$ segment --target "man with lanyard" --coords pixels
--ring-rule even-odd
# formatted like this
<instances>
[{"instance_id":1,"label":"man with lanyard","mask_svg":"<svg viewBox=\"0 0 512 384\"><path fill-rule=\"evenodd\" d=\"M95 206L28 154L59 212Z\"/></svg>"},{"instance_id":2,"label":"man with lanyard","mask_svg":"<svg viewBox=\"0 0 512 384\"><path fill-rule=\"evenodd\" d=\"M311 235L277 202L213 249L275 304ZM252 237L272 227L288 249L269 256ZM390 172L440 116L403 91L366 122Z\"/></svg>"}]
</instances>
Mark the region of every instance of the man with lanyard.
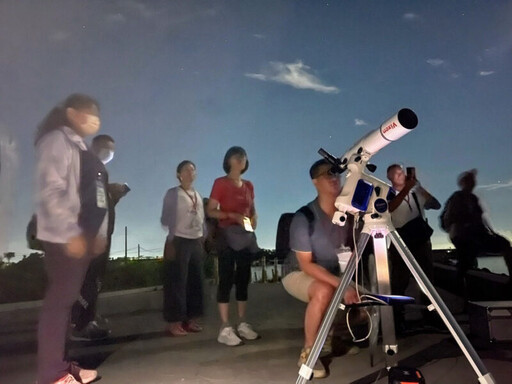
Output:
<instances>
[{"instance_id":1,"label":"man with lanyard","mask_svg":"<svg viewBox=\"0 0 512 384\"><path fill-rule=\"evenodd\" d=\"M334 203L341 190L340 175L330 173L331 166L326 160L322 159L313 164L310 169L310 176L317 191L317 198L299 210L295 215L290 226L290 247L293 252L287 257L297 260L299 269L291 272L284 277L282 281L284 287L288 293L307 304L304 323L304 347L301 352L298 363L299 367L306 362L319 330L322 320L335 292L341 281L339 257L350 256L353 249L352 226L350 222L343 226L338 226L332 223L332 218L336 210ZM351 304L359 301L357 293L353 287L349 286L344 294L344 304ZM322 378L326 376L326 370L318 360L313 369L314 378ZM349 354L354 354L358 352L357 346L344 350Z\"/></svg>"},{"instance_id":2,"label":"man with lanyard","mask_svg":"<svg viewBox=\"0 0 512 384\"><path fill-rule=\"evenodd\" d=\"M390 181L395 192L395 196L389 201L389 208L393 225L398 230L412 220L420 216L425 219L424 209L440 209L441 206L437 199L421 186L414 173L406 175L401 165L392 163L387 170L387 176ZM411 274L393 244L390 248L390 273L392 294L404 295L410 279ZM433 269L432 246L430 239L422 242L413 238L409 239L403 239L409 249L422 269L431 281L433 277ZM394 306L395 327L398 334L405 332L406 328L404 316L404 307ZM425 320L430 323L434 322L436 318L427 311L424 315ZM422 294L422 303L429 305L428 299Z\"/></svg>"},{"instance_id":3,"label":"man with lanyard","mask_svg":"<svg viewBox=\"0 0 512 384\"><path fill-rule=\"evenodd\" d=\"M108 321L97 314L97 304L99 292L101 291L110 254L111 238L114 230L115 216L115 207L119 201L130 190L126 184L112 183L108 183L108 172L104 170L106 180L107 188L105 197L108 203L107 245L105 251L100 255L91 261L89 266L81 289L80 296L73 306L72 310L71 321L73 328L70 336L71 340L86 341L100 340L109 336L110 330L108 327ZM115 144L114 140L110 135L101 134L93 138L90 152L92 157L96 157L104 166L114 158Z\"/></svg>"}]
</instances>

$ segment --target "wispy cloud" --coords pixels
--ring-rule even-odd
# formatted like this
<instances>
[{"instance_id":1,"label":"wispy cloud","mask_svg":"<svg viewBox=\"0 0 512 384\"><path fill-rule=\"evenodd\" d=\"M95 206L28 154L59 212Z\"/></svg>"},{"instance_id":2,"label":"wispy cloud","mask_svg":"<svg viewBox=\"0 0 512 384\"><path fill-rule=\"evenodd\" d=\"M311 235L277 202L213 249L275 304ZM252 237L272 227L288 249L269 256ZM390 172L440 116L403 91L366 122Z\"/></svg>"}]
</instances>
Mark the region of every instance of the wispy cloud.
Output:
<instances>
[{"instance_id":1,"label":"wispy cloud","mask_svg":"<svg viewBox=\"0 0 512 384\"><path fill-rule=\"evenodd\" d=\"M335 93L339 93L338 87L325 85L319 78L310 72L311 68L303 63L303 62L299 60L294 63L270 62L268 66L260 73L248 73L244 75L247 77L263 81L271 81L289 85L295 88L302 89L309 89L319 92L332 94Z\"/></svg>"},{"instance_id":2,"label":"wispy cloud","mask_svg":"<svg viewBox=\"0 0 512 384\"><path fill-rule=\"evenodd\" d=\"M67 40L69 36L69 33L62 31L57 31L51 34L50 33L49 39L53 41L58 41L56 42Z\"/></svg>"},{"instance_id":3,"label":"wispy cloud","mask_svg":"<svg viewBox=\"0 0 512 384\"><path fill-rule=\"evenodd\" d=\"M403 19L407 21L412 21L418 19L419 16L417 14L410 12L403 14Z\"/></svg>"},{"instance_id":4,"label":"wispy cloud","mask_svg":"<svg viewBox=\"0 0 512 384\"><path fill-rule=\"evenodd\" d=\"M492 71L480 71L479 74L481 76L489 76L494 74L496 72Z\"/></svg>"},{"instance_id":5,"label":"wispy cloud","mask_svg":"<svg viewBox=\"0 0 512 384\"><path fill-rule=\"evenodd\" d=\"M110 14L106 16L106 18L107 22L116 23L124 23L126 20L125 15L124 17L121 13L117 13L115 14Z\"/></svg>"},{"instance_id":6,"label":"wispy cloud","mask_svg":"<svg viewBox=\"0 0 512 384\"><path fill-rule=\"evenodd\" d=\"M489 191L493 191L499 189L512 189L512 180L507 181L509 182L505 182L499 181L496 183L484 185L479 185L475 188Z\"/></svg>"},{"instance_id":7,"label":"wispy cloud","mask_svg":"<svg viewBox=\"0 0 512 384\"><path fill-rule=\"evenodd\" d=\"M267 37L263 34L253 34L253 38L254 37L257 39L263 39Z\"/></svg>"},{"instance_id":8,"label":"wispy cloud","mask_svg":"<svg viewBox=\"0 0 512 384\"><path fill-rule=\"evenodd\" d=\"M442 59L438 58L431 58L426 60L427 63L434 67L438 67L443 65L446 62Z\"/></svg>"},{"instance_id":9,"label":"wispy cloud","mask_svg":"<svg viewBox=\"0 0 512 384\"><path fill-rule=\"evenodd\" d=\"M354 122L356 126L361 126L368 125L364 120L356 118L355 120L354 118Z\"/></svg>"},{"instance_id":10,"label":"wispy cloud","mask_svg":"<svg viewBox=\"0 0 512 384\"><path fill-rule=\"evenodd\" d=\"M129 10L140 15L145 18L150 18L156 15L157 11L148 6L147 4L137 0L125 0L119 3L124 7L124 8Z\"/></svg>"}]
</instances>

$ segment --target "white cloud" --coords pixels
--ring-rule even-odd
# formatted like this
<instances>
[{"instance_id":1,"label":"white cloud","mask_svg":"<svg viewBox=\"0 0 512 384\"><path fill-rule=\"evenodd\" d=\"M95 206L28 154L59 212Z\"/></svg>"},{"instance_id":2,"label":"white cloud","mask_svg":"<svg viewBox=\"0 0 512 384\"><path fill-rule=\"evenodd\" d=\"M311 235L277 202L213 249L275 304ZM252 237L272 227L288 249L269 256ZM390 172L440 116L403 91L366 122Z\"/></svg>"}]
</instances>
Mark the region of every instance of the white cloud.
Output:
<instances>
[{"instance_id":1,"label":"white cloud","mask_svg":"<svg viewBox=\"0 0 512 384\"><path fill-rule=\"evenodd\" d=\"M480 71L479 74L481 76L487 76L491 75L495 73L494 71Z\"/></svg>"},{"instance_id":2,"label":"white cloud","mask_svg":"<svg viewBox=\"0 0 512 384\"><path fill-rule=\"evenodd\" d=\"M262 74L246 74L246 76L252 78L260 80L265 81L267 80L266 76Z\"/></svg>"},{"instance_id":3,"label":"white cloud","mask_svg":"<svg viewBox=\"0 0 512 384\"><path fill-rule=\"evenodd\" d=\"M480 189L481 189L489 191L498 190L496 189L512 188L512 180L507 181L509 182L505 182L499 181L496 183L484 185L479 185L475 188Z\"/></svg>"},{"instance_id":4,"label":"white cloud","mask_svg":"<svg viewBox=\"0 0 512 384\"><path fill-rule=\"evenodd\" d=\"M49 36L50 40L55 41L63 41L68 39L69 35L69 33L62 31L56 31Z\"/></svg>"},{"instance_id":5,"label":"white cloud","mask_svg":"<svg viewBox=\"0 0 512 384\"><path fill-rule=\"evenodd\" d=\"M435 67L437 67L441 66L446 62L442 59L438 58L429 58L431 59L427 59L427 63Z\"/></svg>"},{"instance_id":6,"label":"white cloud","mask_svg":"<svg viewBox=\"0 0 512 384\"><path fill-rule=\"evenodd\" d=\"M126 21L126 18L120 13L115 13L117 14L113 14L107 15L107 17L106 18L108 22L117 23L122 23Z\"/></svg>"},{"instance_id":7,"label":"white cloud","mask_svg":"<svg viewBox=\"0 0 512 384\"><path fill-rule=\"evenodd\" d=\"M409 13L405 13L403 16L403 19L407 21L412 21L418 18L418 15L414 13L410 12Z\"/></svg>"},{"instance_id":8,"label":"white cloud","mask_svg":"<svg viewBox=\"0 0 512 384\"><path fill-rule=\"evenodd\" d=\"M358 126L368 125L364 120L356 118L354 121L355 125Z\"/></svg>"},{"instance_id":9,"label":"white cloud","mask_svg":"<svg viewBox=\"0 0 512 384\"><path fill-rule=\"evenodd\" d=\"M144 3L140 1L134 0L124 0L118 3L127 9L128 9L140 15L145 18L150 18L157 14L157 12L149 7Z\"/></svg>"},{"instance_id":10,"label":"white cloud","mask_svg":"<svg viewBox=\"0 0 512 384\"><path fill-rule=\"evenodd\" d=\"M263 39L267 37L263 34L253 34L253 38L254 37L258 39Z\"/></svg>"},{"instance_id":11,"label":"white cloud","mask_svg":"<svg viewBox=\"0 0 512 384\"><path fill-rule=\"evenodd\" d=\"M311 68L303 63L303 62L299 60L294 63L270 62L267 68L261 73L247 73L245 76L263 81L271 81L289 85L295 88L302 89L310 89L318 92L327 93L338 93L339 89L334 86L330 86L323 84L321 80L313 74L309 73Z\"/></svg>"}]
</instances>

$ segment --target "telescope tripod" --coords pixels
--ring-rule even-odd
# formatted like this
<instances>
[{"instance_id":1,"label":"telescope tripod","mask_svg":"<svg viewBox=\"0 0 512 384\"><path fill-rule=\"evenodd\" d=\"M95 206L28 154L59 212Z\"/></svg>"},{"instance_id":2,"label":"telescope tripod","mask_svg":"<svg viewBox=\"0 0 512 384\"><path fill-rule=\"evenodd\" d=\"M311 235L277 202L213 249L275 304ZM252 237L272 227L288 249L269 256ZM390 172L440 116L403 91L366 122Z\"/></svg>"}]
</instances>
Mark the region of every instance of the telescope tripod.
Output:
<instances>
[{"instance_id":1,"label":"telescope tripod","mask_svg":"<svg viewBox=\"0 0 512 384\"><path fill-rule=\"evenodd\" d=\"M391 223L390 216L387 212L382 215L376 215L365 214L365 222L357 245L357 249L352 255L348 263L339 286L336 290L322 322L316 339L306 362L300 368L296 384L303 384L312 379L313 369L339 308L343 306L342 301L344 294L352 279L358 263L370 237L373 239L376 275L379 294L387 295L391 294L389 275L388 260L386 238L389 237L392 242L423 292L432 303L429 309L435 309L454 338L478 377L479 384L496 384L492 374L488 371L451 313ZM395 333L392 308L389 304L379 308L381 312L382 343L386 359L386 369L396 365L398 348ZM378 334L378 324L374 324L373 344L375 345Z\"/></svg>"}]
</instances>

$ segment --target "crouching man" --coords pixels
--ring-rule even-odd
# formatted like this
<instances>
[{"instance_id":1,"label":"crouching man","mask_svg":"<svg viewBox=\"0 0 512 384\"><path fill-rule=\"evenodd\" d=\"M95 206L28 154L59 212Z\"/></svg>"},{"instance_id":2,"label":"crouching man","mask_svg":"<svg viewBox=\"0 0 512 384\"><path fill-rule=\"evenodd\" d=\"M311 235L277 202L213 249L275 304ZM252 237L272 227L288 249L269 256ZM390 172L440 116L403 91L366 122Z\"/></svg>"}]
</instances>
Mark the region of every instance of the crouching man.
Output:
<instances>
[{"instance_id":1,"label":"crouching man","mask_svg":"<svg viewBox=\"0 0 512 384\"><path fill-rule=\"evenodd\" d=\"M288 293L307 304L304 322L304 329L305 339L298 363L299 367L306 362L319 330L321 323L334 294L341 281L338 255L344 253L351 252L353 245L351 221L342 227L333 224L331 220L336 209L334 203L342 188L340 176L330 174L330 164L323 159L314 163L310 169L310 176L317 191L317 197L311 202L297 211L290 225L290 247L294 254L288 257L295 257L298 264L298 269L287 274L282 281L284 287ZM356 290L349 286L344 294L344 304L351 304L359 301ZM313 371L314 378L322 378L326 376L326 371L319 359L315 365ZM359 352L357 347L347 348L347 353L353 354ZM327 339L324 347L328 346Z\"/></svg>"}]
</instances>

